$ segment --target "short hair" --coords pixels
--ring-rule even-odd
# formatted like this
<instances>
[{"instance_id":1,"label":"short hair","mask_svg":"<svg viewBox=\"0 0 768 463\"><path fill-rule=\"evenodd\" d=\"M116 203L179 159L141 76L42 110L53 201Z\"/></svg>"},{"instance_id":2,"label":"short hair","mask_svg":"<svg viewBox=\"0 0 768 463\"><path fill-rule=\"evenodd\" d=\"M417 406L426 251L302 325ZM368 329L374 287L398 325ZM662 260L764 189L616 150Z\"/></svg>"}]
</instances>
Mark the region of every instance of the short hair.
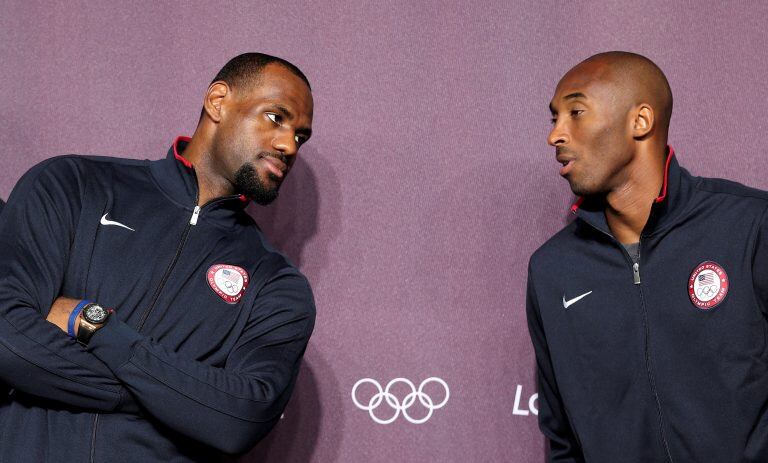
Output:
<instances>
[{"instance_id":1,"label":"short hair","mask_svg":"<svg viewBox=\"0 0 768 463\"><path fill-rule=\"evenodd\" d=\"M288 61L281 58L261 53L252 52L250 53L244 53L233 58L224 65L211 82L222 81L234 88L250 85L258 84L262 71L267 65L274 64L280 65L301 79L312 90L307 78L300 69Z\"/></svg>"},{"instance_id":2,"label":"short hair","mask_svg":"<svg viewBox=\"0 0 768 463\"><path fill-rule=\"evenodd\" d=\"M270 64L278 64L300 78L307 86L311 92L311 87L307 78L300 69L288 61L281 58L261 53L252 52L239 55L228 61L219 71L209 85L221 80L233 88L244 87L251 85L258 85L263 69ZM200 114L199 123L203 120L205 113L205 107L202 107Z\"/></svg>"}]
</instances>

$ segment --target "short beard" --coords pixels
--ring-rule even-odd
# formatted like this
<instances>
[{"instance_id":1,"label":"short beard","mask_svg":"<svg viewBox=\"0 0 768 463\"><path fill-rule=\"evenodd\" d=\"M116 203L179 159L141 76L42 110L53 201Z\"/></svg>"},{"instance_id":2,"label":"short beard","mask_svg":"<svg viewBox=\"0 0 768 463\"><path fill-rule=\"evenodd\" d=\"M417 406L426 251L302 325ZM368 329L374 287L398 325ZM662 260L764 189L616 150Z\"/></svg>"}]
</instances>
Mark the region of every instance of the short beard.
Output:
<instances>
[{"instance_id":1,"label":"short beard","mask_svg":"<svg viewBox=\"0 0 768 463\"><path fill-rule=\"evenodd\" d=\"M235 173L234 184L236 193L243 195L260 205L268 205L278 197L279 182L273 189L264 184L257 171L251 163L245 163ZM271 173L269 173L269 178L278 182L280 180Z\"/></svg>"}]
</instances>

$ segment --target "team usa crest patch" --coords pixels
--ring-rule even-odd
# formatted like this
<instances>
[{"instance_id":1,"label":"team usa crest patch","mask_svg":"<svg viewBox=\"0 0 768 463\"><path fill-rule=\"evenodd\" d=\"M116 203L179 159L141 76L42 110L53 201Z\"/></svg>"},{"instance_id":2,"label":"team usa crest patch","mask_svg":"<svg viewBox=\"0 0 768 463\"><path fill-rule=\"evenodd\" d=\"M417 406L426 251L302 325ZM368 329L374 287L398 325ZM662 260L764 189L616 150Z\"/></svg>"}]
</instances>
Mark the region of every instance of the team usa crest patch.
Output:
<instances>
[{"instance_id":1,"label":"team usa crest patch","mask_svg":"<svg viewBox=\"0 0 768 463\"><path fill-rule=\"evenodd\" d=\"M236 304L242 297L249 282L249 277L247 273L243 268L236 266L224 264L216 264L211 266L208 270L206 278L211 289L226 302L230 304Z\"/></svg>"},{"instance_id":2,"label":"team usa crest patch","mask_svg":"<svg viewBox=\"0 0 768 463\"><path fill-rule=\"evenodd\" d=\"M722 302L728 293L729 285L728 277L723 267L716 263L711 261L705 261L698 265L691 274L688 283L688 291L691 302L698 308L704 310L708 310L713 308Z\"/></svg>"}]
</instances>

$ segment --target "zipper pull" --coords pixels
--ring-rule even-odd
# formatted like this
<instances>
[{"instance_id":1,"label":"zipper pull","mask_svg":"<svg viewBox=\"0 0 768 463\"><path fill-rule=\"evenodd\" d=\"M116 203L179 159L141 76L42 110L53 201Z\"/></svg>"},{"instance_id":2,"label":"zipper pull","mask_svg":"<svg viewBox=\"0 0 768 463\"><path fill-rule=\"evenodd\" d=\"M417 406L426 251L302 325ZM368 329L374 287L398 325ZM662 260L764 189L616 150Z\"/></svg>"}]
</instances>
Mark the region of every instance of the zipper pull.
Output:
<instances>
[{"instance_id":1,"label":"zipper pull","mask_svg":"<svg viewBox=\"0 0 768 463\"><path fill-rule=\"evenodd\" d=\"M197 223L199 214L201 209L200 206L195 206L192 216L189 223L191 225L196 225Z\"/></svg>"},{"instance_id":2,"label":"zipper pull","mask_svg":"<svg viewBox=\"0 0 768 463\"><path fill-rule=\"evenodd\" d=\"M641 284L639 269L639 263L634 263L632 269L633 267L633 272L634 284L637 285Z\"/></svg>"}]
</instances>

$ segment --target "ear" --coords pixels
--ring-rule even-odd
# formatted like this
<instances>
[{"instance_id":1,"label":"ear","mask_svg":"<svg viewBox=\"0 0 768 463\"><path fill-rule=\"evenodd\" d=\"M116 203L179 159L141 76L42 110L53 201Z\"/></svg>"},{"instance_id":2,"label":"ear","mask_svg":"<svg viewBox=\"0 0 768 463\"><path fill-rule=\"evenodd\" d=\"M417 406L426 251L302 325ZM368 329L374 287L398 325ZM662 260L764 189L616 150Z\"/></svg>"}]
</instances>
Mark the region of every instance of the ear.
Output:
<instances>
[{"instance_id":1,"label":"ear","mask_svg":"<svg viewBox=\"0 0 768 463\"><path fill-rule=\"evenodd\" d=\"M205 96L204 103L204 109L209 118L215 122L220 122L222 115L223 100L229 95L231 91L227 83L220 81L216 81L210 85Z\"/></svg>"},{"instance_id":2,"label":"ear","mask_svg":"<svg viewBox=\"0 0 768 463\"><path fill-rule=\"evenodd\" d=\"M655 123L655 115L653 110L649 104L641 104L636 110L633 122L632 135L634 139L641 139L649 135L654 127Z\"/></svg>"}]
</instances>

